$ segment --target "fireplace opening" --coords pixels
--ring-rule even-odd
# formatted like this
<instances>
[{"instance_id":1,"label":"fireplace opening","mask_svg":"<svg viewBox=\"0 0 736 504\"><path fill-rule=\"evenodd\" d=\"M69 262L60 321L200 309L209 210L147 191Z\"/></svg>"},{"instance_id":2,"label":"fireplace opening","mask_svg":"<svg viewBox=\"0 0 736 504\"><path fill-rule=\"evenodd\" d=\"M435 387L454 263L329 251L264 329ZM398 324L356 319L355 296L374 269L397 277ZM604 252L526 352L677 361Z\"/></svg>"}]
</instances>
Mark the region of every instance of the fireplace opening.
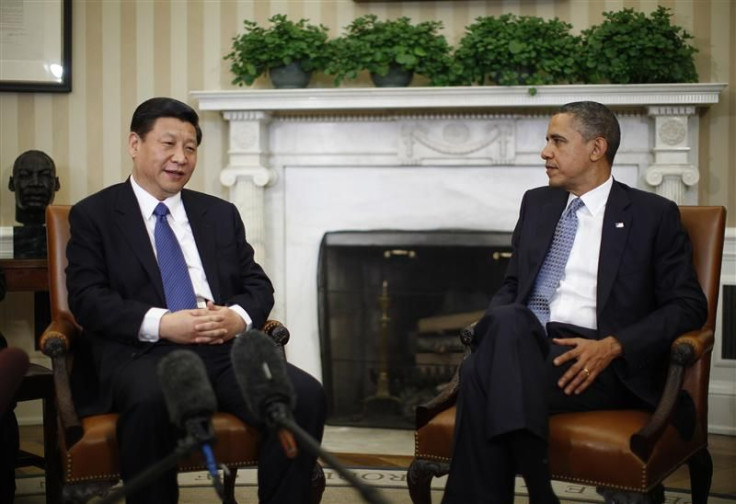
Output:
<instances>
[{"instance_id":1,"label":"fireplace opening","mask_svg":"<svg viewBox=\"0 0 736 504\"><path fill-rule=\"evenodd\" d=\"M319 326L324 385L328 399L328 424L373 427L414 428L414 408L435 396L451 378L462 356L463 349L459 339L460 330L480 317L487 306L490 297L501 284L510 256L511 233L458 230L424 231L379 231L340 231L325 233L320 247L318 276Z\"/></svg>"}]
</instances>

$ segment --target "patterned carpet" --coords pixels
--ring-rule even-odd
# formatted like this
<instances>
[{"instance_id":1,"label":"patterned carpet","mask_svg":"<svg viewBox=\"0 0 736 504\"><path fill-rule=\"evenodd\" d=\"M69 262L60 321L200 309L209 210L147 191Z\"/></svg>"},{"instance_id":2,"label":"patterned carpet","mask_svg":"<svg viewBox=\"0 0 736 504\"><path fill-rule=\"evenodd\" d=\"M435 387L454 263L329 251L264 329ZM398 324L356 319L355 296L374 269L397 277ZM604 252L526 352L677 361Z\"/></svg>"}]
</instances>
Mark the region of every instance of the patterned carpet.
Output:
<instances>
[{"instance_id":1,"label":"patterned carpet","mask_svg":"<svg viewBox=\"0 0 736 504\"><path fill-rule=\"evenodd\" d=\"M386 469L366 468L368 469L351 469L361 481L379 488L380 493L390 504L411 504L406 484L406 471L399 469ZM196 504L217 502L217 498L205 473L180 474L181 497L180 504ZM349 487L348 482L342 479L334 470L325 468L327 487L321 504L348 504L365 502L357 491ZM602 503L603 499L596 493L594 488L561 482L553 482L555 492L565 504L586 503ZM18 495L14 504L44 504L43 479L39 476L18 478ZM256 503L255 470L241 470L238 475L238 486L236 490L236 497L240 504ZM670 488L666 493L665 503L670 504L691 504L689 492ZM516 498L514 504L525 504L529 501L525 496L524 481L517 477ZM432 496L434 503L440 503L444 479L434 480ZM736 502L736 496L712 496L708 504L732 504Z\"/></svg>"}]
</instances>

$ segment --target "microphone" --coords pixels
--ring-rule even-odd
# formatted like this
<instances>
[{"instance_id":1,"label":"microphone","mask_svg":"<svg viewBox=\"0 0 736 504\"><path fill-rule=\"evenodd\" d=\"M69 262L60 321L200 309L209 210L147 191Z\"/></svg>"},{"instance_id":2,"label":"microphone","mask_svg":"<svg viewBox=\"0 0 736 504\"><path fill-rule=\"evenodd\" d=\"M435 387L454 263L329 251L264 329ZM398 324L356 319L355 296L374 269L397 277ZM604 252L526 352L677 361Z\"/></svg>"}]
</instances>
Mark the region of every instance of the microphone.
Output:
<instances>
[{"instance_id":1,"label":"microphone","mask_svg":"<svg viewBox=\"0 0 736 504\"><path fill-rule=\"evenodd\" d=\"M322 449L318 442L314 439L295 422L291 413L297 403L293 387L287 373L285 359L277 344L262 332L257 330L249 330L236 338L231 351L231 359L237 382L243 393L246 404L258 422L263 422L271 429L280 428L279 436L288 457L296 456L296 447L291 454L287 445L289 439L293 445L294 437L299 441L299 445L304 448L311 454L322 459L355 488L357 489L366 502L374 504L388 504L387 500L380 494L377 488L367 485L344 467L334 456Z\"/></svg>"},{"instance_id":2,"label":"microphone","mask_svg":"<svg viewBox=\"0 0 736 504\"><path fill-rule=\"evenodd\" d=\"M204 455L205 461L215 489L221 501L224 497L224 490L220 480L212 446L216 440L211 418L217 408L214 392L210 384L204 364L199 356L188 350L175 350L162 358L157 367L157 374L170 418L173 424L184 430L200 447Z\"/></svg>"},{"instance_id":3,"label":"microphone","mask_svg":"<svg viewBox=\"0 0 736 504\"><path fill-rule=\"evenodd\" d=\"M279 424L278 419L283 417L291 418L291 412L296 404L296 400L293 388L286 371L285 359L277 344L270 338L260 331L251 329L235 339L231 352L231 359L238 384L243 392L246 405L257 421L266 423L270 428Z\"/></svg>"}]
</instances>

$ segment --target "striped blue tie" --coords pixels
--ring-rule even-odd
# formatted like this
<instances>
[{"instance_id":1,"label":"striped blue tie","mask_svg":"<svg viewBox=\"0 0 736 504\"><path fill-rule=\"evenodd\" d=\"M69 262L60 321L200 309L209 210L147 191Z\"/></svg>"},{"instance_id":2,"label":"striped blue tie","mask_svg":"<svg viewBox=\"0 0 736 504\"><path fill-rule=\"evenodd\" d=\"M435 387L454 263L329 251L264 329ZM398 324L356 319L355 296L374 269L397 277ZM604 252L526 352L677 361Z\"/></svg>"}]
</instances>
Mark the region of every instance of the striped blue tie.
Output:
<instances>
[{"instance_id":1,"label":"striped blue tie","mask_svg":"<svg viewBox=\"0 0 736 504\"><path fill-rule=\"evenodd\" d=\"M585 205L580 198L576 198L570 204L563 214L558 222L553 239L542 266L537 277L533 291L527 302L528 307L537 317L544 327L550 318L550 311L549 302L556 291L563 276L569 255L576 236L578 221L576 211Z\"/></svg>"},{"instance_id":2,"label":"striped blue tie","mask_svg":"<svg viewBox=\"0 0 736 504\"><path fill-rule=\"evenodd\" d=\"M194 290L183 253L177 239L168 223L167 218L169 211L168 207L163 203L159 203L153 212L157 219L155 227L154 234L158 262L165 293L167 307L171 312L198 307Z\"/></svg>"}]
</instances>

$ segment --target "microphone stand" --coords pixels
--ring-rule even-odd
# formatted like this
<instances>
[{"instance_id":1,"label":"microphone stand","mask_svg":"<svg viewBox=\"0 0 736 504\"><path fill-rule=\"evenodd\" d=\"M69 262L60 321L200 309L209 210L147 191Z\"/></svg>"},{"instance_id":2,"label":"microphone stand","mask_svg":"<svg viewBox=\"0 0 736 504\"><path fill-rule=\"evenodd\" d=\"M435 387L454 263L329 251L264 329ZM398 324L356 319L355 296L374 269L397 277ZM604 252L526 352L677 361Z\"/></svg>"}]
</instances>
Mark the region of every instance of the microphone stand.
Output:
<instances>
[{"instance_id":1,"label":"microphone stand","mask_svg":"<svg viewBox=\"0 0 736 504\"><path fill-rule=\"evenodd\" d=\"M197 435L188 434L184 439L179 440L174 451L163 459L154 464L135 476L118 489L97 501L96 504L111 504L129 495L142 490L168 471L177 466L180 459L190 455L200 446L207 442L200 437L201 432L197 432ZM223 488L218 476L212 480L216 491L221 503L223 500Z\"/></svg>"},{"instance_id":2,"label":"microphone stand","mask_svg":"<svg viewBox=\"0 0 736 504\"><path fill-rule=\"evenodd\" d=\"M293 420L285 404L278 402L270 405L266 412L267 424L271 427L281 427L291 432L297 440L299 445L306 449L309 453L320 458L336 471L339 475L345 479L360 493L364 500L370 504L390 504L377 488L366 484L360 480L351 472L344 467L333 455L326 451L305 431Z\"/></svg>"}]
</instances>

